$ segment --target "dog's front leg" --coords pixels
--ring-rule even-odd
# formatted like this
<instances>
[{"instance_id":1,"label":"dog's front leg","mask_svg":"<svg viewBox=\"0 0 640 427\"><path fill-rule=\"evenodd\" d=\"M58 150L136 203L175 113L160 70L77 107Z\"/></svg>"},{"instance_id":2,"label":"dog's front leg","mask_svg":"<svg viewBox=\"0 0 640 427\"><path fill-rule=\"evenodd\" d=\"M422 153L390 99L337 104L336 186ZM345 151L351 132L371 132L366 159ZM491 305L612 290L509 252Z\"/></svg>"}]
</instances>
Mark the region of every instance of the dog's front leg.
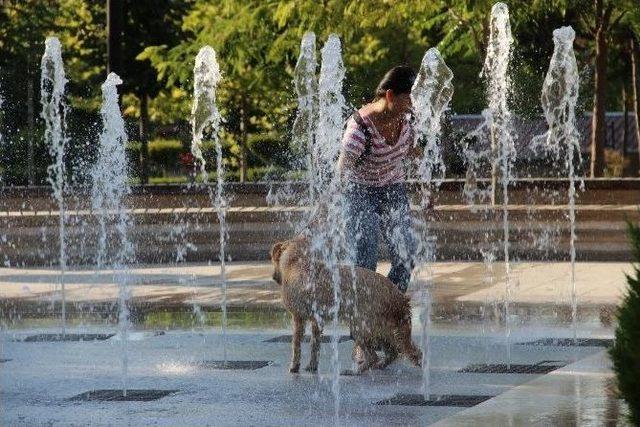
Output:
<instances>
[{"instance_id":1,"label":"dog's front leg","mask_svg":"<svg viewBox=\"0 0 640 427\"><path fill-rule=\"evenodd\" d=\"M292 357L291 364L289 370L290 373L298 373L299 371L301 355L301 343L304 333L304 329L305 323L300 316L293 315L293 325L292 348Z\"/></svg>"},{"instance_id":2,"label":"dog's front leg","mask_svg":"<svg viewBox=\"0 0 640 427\"><path fill-rule=\"evenodd\" d=\"M318 368L318 362L320 346L320 340L322 332L322 329L315 318L312 318L311 323L312 334L311 339L311 351L310 360L308 365L304 370L311 372L317 372Z\"/></svg>"}]
</instances>

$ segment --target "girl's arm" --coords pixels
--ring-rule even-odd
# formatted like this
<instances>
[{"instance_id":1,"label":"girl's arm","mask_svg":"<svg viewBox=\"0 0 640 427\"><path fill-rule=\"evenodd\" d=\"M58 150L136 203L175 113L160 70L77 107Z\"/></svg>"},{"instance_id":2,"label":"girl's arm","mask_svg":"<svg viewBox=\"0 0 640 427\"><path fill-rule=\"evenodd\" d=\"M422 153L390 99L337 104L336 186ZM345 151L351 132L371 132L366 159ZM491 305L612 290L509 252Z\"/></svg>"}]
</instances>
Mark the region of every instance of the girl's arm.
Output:
<instances>
[{"instance_id":1,"label":"girl's arm","mask_svg":"<svg viewBox=\"0 0 640 427\"><path fill-rule=\"evenodd\" d=\"M338 173L340 180L344 180L347 172L353 170L356 164L358 157L354 154L343 149L342 149L339 156L338 161L337 167L338 169Z\"/></svg>"}]
</instances>

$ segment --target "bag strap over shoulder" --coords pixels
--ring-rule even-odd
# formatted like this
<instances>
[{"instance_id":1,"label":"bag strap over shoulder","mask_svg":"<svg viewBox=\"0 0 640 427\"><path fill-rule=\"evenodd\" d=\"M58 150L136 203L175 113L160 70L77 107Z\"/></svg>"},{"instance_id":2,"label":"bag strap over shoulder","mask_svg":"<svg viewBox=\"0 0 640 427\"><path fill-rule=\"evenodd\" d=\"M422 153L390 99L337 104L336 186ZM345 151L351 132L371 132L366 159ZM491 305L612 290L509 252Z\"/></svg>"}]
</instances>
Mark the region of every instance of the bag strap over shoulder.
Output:
<instances>
[{"instance_id":1,"label":"bag strap over shoulder","mask_svg":"<svg viewBox=\"0 0 640 427\"><path fill-rule=\"evenodd\" d=\"M370 154L373 142L371 133L369 128L364 121L358 110L355 110L352 117L358 126L360 130L364 135L365 139L364 146L364 150L356 161L355 164L356 166L360 166L366 157Z\"/></svg>"}]
</instances>

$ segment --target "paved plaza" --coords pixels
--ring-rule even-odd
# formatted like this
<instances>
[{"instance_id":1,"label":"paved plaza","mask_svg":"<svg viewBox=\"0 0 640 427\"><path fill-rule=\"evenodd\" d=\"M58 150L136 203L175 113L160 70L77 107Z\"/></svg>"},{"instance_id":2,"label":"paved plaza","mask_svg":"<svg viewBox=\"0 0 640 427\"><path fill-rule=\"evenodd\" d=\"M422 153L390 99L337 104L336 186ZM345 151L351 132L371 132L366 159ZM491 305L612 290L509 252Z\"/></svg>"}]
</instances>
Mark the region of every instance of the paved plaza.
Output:
<instances>
[{"instance_id":1,"label":"paved plaza","mask_svg":"<svg viewBox=\"0 0 640 427\"><path fill-rule=\"evenodd\" d=\"M175 425L177 419L184 425L328 425L336 422L331 344L323 344L319 374L288 374L289 343L279 337L290 333L288 316L282 312L278 287L270 278L272 271L268 262L230 263L228 273L229 330L223 340L219 316L221 289L219 266L192 264L176 266L142 266L129 270L133 307L147 307L152 314L135 326L127 346L128 366L125 386L132 390L167 390L169 395L153 401L74 401L72 397L94 390L122 389L122 344L113 317L101 320L81 314L82 306L113 306L119 292L111 271L71 270L65 276L69 312L68 333L116 334L105 340L82 342L30 342L26 337L59 331L59 275L55 269L4 269L0 281L0 294L5 312L0 369L3 425L85 425L90 419L92 425ZM612 311L624 292L624 274L632 267L625 263L577 263L576 270L579 309L578 337L593 339L572 347L570 322L563 307L569 304L569 265L565 263L517 263L513 264L510 336L507 341L505 319L473 316L481 306L487 311L504 297L505 278L501 263L496 263L490 275L484 263L438 263L422 273L419 282L432 278L434 303L429 390L433 399L457 398L463 400L430 406L413 406L403 402L379 403L400 396L420 395L423 385L423 371L399 360L387 369L360 376L340 376L338 424L345 425L538 425L620 425L626 409L616 396L611 369L605 350L612 337L611 323L600 314ZM174 311L193 312L195 306L214 315L208 322L176 321ZM266 362L255 369L213 369L224 361L225 352L229 361ZM352 341L338 344L340 369L349 369ZM419 342L420 330L418 293L411 289L414 312L414 339ZM463 372L479 365L499 369L485 373ZM525 370L498 373L506 366ZM303 344L303 364L308 356L308 344ZM379 271L385 273L390 266L382 263ZM551 373L535 371L550 366ZM12 306L20 316L11 315Z\"/></svg>"},{"instance_id":2,"label":"paved plaza","mask_svg":"<svg viewBox=\"0 0 640 427\"><path fill-rule=\"evenodd\" d=\"M168 396L149 402L91 401L69 400L79 394L94 390L122 388L122 344L117 335L105 341L83 342L21 342L35 330L4 331L2 347L2 368L0 396L3 408L1 419L3 425L175 425L178 419L182 425L329 425L333 423L335 402L332 392L331 344L323 344L319 374L288 374L289 343L265 342L290 330L264 330L259 333L234 329L227 332L226 349L228 361L268 361L268 366L253 370L217 370L202 362L223 359L223 340L219 331L197 330L170 330L162 334L140 331L134 332L128 345L127 389L172 390ZM340 376L339 424L344 425L427 425L439 421L444 425L613 425L626 410L611 388L612 375L602 347L567 347L522 345L533 340L562 332L548 328L522 328L513 333L509 362L503 334L485 335L477 328L464 331L435 328L431 340L430 394L435 398L443 395L484 396L489 399L473 407L384 405L378 404L399 394L420 394L422 385L422 371L401 360L385 370L359 376ZM546 375L527 373L460 373L473 364L500 364L564 366ZM339 343L339 359L342 367L349 367L352 342ZM303 344L303 358L308 358L308 344Z\"/></svg>"},{"instance_id":3,"label":"paved plaza","mask_svg":"<svg viewBox=\"0 0 640 427\"><path fill-rule=\"evenodd\" d=\"M183 264L175 266L140 266L129 270L129 278L134 304L143 302L161 307L165 305L189 305L216 306L220 305L222 291L219 265ZM503 263L495 263L491 274L483 263L465 262L438 262L420 273L419 282L430 277L433 283L433 298L435 303L461 302L470 304L490 302L504 299L505 279ZM513 304L568 304L570 300L570 264L557 262L513 262L511 275L512 299ZM229 307L241 308L271 306L280 307L280 294L277 284L270 279L273 272L270 262L238 262L227 265L227 300ZM632 266L628 263L602 262L582 262L576 264L576 287L579 306L614 306L621 300L625 287L625 273L630 273ZM56 269L38 268L25 269L6 268L0 272L0 300L45 303L60 299L59 273ZM97 303L116 300L118 289L112 271L84 269L68 271L64 277L67 301L71 303ZM388 263L380 263L378 271L385 275L390 267ZM418 285L414 285L408 292L414 293Z\"/></svg>"}]
</instances>

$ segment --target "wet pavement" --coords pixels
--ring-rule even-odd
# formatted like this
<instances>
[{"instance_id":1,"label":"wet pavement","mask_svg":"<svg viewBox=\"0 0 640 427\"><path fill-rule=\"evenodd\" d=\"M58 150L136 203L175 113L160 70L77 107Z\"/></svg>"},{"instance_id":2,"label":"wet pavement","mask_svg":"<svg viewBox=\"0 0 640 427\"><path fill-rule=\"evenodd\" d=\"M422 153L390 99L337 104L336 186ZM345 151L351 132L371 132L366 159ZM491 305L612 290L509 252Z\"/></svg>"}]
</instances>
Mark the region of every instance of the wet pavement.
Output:
<instances>
[{"instance_id":1,"label":"wet pavement","mask_svg":"<svg viewBox=\"0 0 640 427\"><path fill-rule=\"evenodd\" d=\"M2 337L2 358L12 359L0 366L1 425L186 425L332 425L335 421L330 344L322 345L319 374L288 374L289 343L265 341L291 331L279 329L256 331L235 328L228 331L226 351L230 361L266 361L266 366L250 364L255 369L211 369L223 360L222 338L219 329L203 328L192 330L168 330L161 335L148 331L134 331L128 344L127 387L135 390L176 391L155 401L76 401L68 399L88 391L122 389L122 344L118 335L105 341L45 343L17 341L23 337L43 330L5 330ZM611 372L602 347L568 347L519 345L514 343L567 333L563 328L524 327L514 332L508 361L503 331L489 332L481 328L453 329L435 326L431 337L430 395L497 396L470 408L455 406L410 406L377 404L400 394L421 393L422 371L403 361L396 362L387 369L360 376L342 376L339 380L340 396L339 425L429 425L439 421L447 425L614 425L624 415L624 407L611 393ZM460 371L472 364L538 364L549 362L567 365L548 374L480 374ZM341 368L349 368L352 341L338 344ZM112 327L92 327L74 328L75 332L116 332ZM303 344L303 365L308 357L308 344Z\"/></svg>"},{"instance_id":2,"label":"wet pavement","mask_svg":"<svg viewBox=\"0 0 640 427\"><path fill-rule=\"evenodd\" d=\"M110 271L77 270L67 273L68 333L117 335L100 341L32 342L27 337L60 333L58 271L51 269L2 269L0 276L0 307L2 311L2 331L0 335L0 425L254 425L332 425L335 421L330 344L323 343L319 374L288 374L289 348L290 318L281 308L279 289L271 279L271 265L258 263L232 263L228 271L229 328L226 349L229 363L225 364L221 332L221 289L218 267L199 264L176 266L143 266L131 270L132 308L147 310L134 320L136 330L129 336L127 387L136 390L138 401L116 401L113 390L122 389L122 345L112 315L105 317L102 307L115 314L117 289ZM438 263L432 265L434 307L431 352L430 399L438 400L434 407L421 405L422 371L401 360L385 370L359 376L340 376L339 425L489 425L493 426L566 425L624 425L625 407L615 395L613 376L604 349L612 336L612 312L625 290L624 274L632 267L625 263L577 263L578 337L588 339L582 346L561 346L572 334L568 315L569 265L562 263L514 263L511 317L505 318L501 309L505 286L501 265L495 264L491 281L482 263ZM343 338L338 345L340 369L349 369L352 342ZM415 341L419 333L419 300L411 288ZM407 398L419 406L377 404ZM303 345L303 365L308 357L308 342ZM108 401L90 400L96 396L108 396ZM382 264L379 272L386 273L389 264ZM144 399L167 394L156 401ZM94 397L72 401L75 396ZM539 340L538 345L523 345Z\"/></svg>"},{"instance_id":3,"label":"wet pavement","mask_svg":"<svg viewBox=\"0 0 640 427\"><path fill-rule=\"evenodd\" d=\"M490 400L434 424L434 427L473 426L483 425L498 426L614 426L630 425L625 421L626 405L616 396L615 383L608 358L603 351L590 356L512 389Z\"/></svg>"}]
</instances>

